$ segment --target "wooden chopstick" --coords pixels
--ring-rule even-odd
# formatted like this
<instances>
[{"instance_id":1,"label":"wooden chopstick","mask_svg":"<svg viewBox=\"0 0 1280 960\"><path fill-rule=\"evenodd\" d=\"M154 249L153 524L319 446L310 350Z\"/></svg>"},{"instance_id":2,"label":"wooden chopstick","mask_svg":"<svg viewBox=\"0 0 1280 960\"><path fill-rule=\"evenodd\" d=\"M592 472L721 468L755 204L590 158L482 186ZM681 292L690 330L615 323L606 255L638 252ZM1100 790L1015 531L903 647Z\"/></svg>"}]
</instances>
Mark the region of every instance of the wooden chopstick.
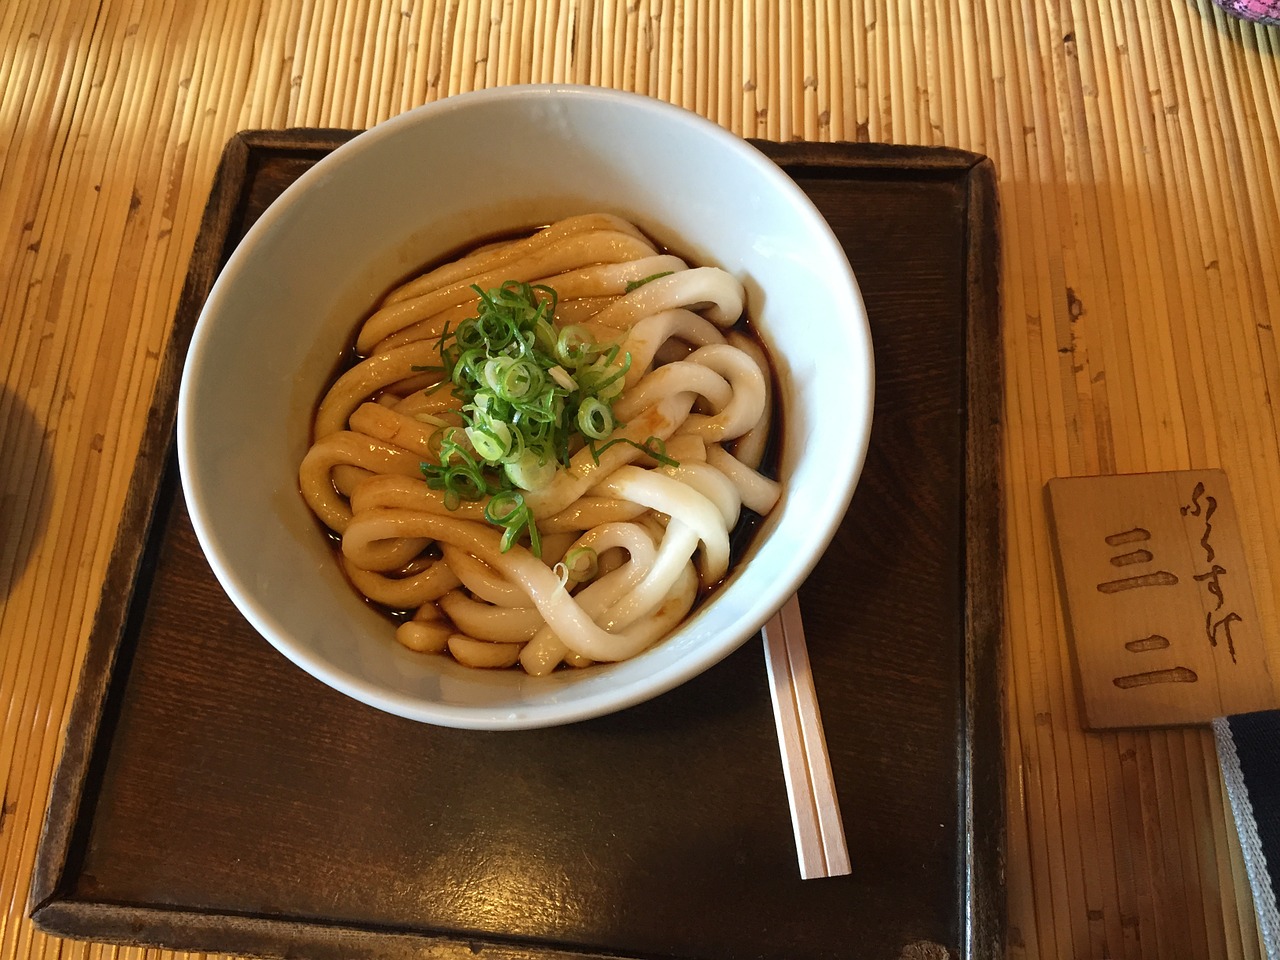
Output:
<instances>
[{"instance_id":1,"label":"wooden chopstick","mask_svg":"<svg viewBox=\"0 0 1280 960\"><path fill-rule=\"evenodd\" d=\"M793 595L763 629L766 665L802 879L846 875L852 871L805 640L798 597Z\"/></svg>"}]
</instances>

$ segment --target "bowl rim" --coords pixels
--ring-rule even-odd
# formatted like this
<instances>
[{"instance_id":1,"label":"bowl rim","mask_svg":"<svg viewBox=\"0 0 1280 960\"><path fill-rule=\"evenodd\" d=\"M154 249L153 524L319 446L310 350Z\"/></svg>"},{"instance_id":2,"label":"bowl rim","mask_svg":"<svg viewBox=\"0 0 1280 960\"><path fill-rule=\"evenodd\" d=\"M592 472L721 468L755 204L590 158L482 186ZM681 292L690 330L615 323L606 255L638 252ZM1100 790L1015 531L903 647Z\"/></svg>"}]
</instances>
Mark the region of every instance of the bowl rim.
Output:
<instances>
[{"instance_id":1,"label":"bowl rim","mask_svg":"<svg viewBox=\"0 0 1280 960\"><path fill-rule=\"evenodd\" d=\"M874 406L875 368L869 324L860 288L840 242L816 206L793 179L747 140L690 110L641 94L573 84L523 84L486 89L451 96L410 109L363 131L318 160L273 201L240 241L212 285L193 331L180 379L176 432L180 479L193 529L214 575L235 606L256 631L292 663L325 684L369 706L408 719L462 729L493 730L531 729L571 723L617 712L663 694L710 668L749 640L797 589L817 564L839 528L865 464ZM389 690L331 663L294 638L241 581L204 506L205 489L192 464L196 413L191 399L201 375L199 359L212 329L205 316L216 316L242 268L253 259L256 247L297 204L305 203L312 184L403 130L442 115L492 101L532 98L589 98L653 112L698 129L738 156L808 221L806 228L822 235L837 253L857 315L847 319L864 350L866 376L859 402L868 415L847 438L847 474L832 480L834 497L803 563L791 564L773 580L778 599L763 612L739 621L716 642L703 642L680 659L623 686L565 701L547 701L518 708L453 704L419 699L407 693Z\"/></svg>"}]
</instances>

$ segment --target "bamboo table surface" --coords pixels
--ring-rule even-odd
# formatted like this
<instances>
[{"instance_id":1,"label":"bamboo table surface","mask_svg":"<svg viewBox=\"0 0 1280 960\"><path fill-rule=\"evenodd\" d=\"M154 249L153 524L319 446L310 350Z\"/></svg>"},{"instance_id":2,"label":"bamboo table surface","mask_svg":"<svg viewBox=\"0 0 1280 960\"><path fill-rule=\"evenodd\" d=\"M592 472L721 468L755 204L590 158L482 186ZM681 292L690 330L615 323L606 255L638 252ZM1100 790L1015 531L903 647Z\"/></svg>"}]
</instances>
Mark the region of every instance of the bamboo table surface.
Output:
<instances>
[{"instance_id":1,"label":"bamboo table surface","mask_svg":"<svg viewBox=\"0 0 1280 960\"><path fill-rule=\"evenodd\" d=\"M61 731L198 222L222 144L238 129L301 126L361 128L444 95L510 82L576 81L636 90L694 109L744 137L950 145L992 156L1000 180L1005 370L1003 495L1008 539L1006 622L1009 952L1010 957L1260 957L1249 890L1207 729L1090 734L1081 731L1041 499L1050 477L1222 466L1234 491L1273 676L1280 676L1280 419L1280 364L1272 325L1280 315L1280 31L1231 20L1205 0L968 0L721 1L410 0L234 0L205 6L169 0L13 1L0 6L0 370L0 707L0 959L144 952L53 940L25 920L25 897Z\"/></svg>"}]
</instances>

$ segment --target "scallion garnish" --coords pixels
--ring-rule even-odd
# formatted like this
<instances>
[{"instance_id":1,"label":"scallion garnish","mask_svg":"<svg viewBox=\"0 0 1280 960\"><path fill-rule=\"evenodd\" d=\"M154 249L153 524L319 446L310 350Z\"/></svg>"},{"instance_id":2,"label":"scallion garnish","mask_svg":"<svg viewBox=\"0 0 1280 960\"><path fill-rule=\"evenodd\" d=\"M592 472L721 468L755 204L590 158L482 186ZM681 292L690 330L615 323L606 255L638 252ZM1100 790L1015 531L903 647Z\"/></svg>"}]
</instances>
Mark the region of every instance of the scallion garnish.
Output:
<instances>
[{"instance_id":1,"label":"scallion garnish","mask_svg":"<svg viewBox=\"0 0 1280 960\"><path fill-rule=\"evenodd\" d=\"M541 553L540 536L530 510L521 494L513 490L504 490L492 496L484 511L486 519L493 524L504 528L504 533L501 543L502 552L507 552L526 528L529 533L531 550L538 557Z\"/></svg>"},{"instance_id":2,"label":"scallion garnish","mask_svg":"<svg viewBox=\"0 0 1280 960\"><path fill-rule=\"evenodd\" d=\"M650 437L643 444L626 437L619 437L599 446L591 444L589 448L596 463L598 464L600 455L609 448L619 443L629 444L666 467L678 467L680 462L667 455L665 443L660 437Z\"/></svg>"},{"instance_id":3,"label":"scallion garnish","mask_svg":"<svg viewBox=\"0 0 1280 960\"><path fill-rule=\"evenodd\" d=\"M560 563L556 564L553 570L560 579L562 586L571 581L575 583L582 583L594 578L599 570L599 563L597 551L589 547L578 547L568 552Z\"/></svg>"},{"instance_id":4,"label":"scallion garnish","mask_svg":"<svg viewBox=\"0 0 1280 960\"><path fill-rule=\"evenodd\" d=\"M550 483L559 467L568 465L571 451L585 442L596 457L615 442L628 442L665 465L677 465L656 437L640 445L631 440L613 440L596 449L594 442L607 439L617 427L611 403L620 393L632 358L615 344L598 345L584 328L572 326L559 330L553 325L557 294L548 286L509 281L488 292L473 286L479 297L476 315L443 332L440 339L441 368L442 383L450 383L460 401L464 427L441 430L439 464L422 463L421 470L431 488L444 490L446 505L454 510L462 500L490 499L484 513L489 522L504 529L502 548L505 552L528 531L531 551L540 556L540 540L532 514L519 490L537 490ZM663 273L629 285L628 290L658 277Z\"/></svg>"},{"instance_id":5,"label":"scallion garnish","mask_svg":"<svg viewBox=\"0 0 1280 960\"><path fill-rule=\"evenodd\" d=\"M625 293L629 293L638 288L652 281L671 275L675 271L663 271L638 280L629 282L625 288Z\"/></svg>"}]
</instances>

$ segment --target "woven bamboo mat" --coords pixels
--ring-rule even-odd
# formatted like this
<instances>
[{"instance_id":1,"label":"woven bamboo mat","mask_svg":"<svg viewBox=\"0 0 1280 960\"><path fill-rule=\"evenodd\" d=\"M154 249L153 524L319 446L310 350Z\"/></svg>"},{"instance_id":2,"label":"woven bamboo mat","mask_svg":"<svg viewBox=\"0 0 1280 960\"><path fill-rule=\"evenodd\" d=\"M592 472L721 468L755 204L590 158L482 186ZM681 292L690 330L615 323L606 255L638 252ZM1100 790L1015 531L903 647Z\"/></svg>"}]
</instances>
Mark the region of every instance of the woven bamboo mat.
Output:
<instances>
[{"instance_id":1,"label":"woven bamboo mat","mask_svg":"<svg viewBox=\"0 0 1280 960\"><path fill-rule=\"evenodd\" d=\"M1231 21L1206 0L753 2L450 0L433 4L371 0L236 0L204 5L169 0L15 1L0 5L0 370L0 704L4 710L0 758L0 959L143 952L58 942L38 934L24 916L27 884L64 717L202 206L223 141L242 127L365 127L420 103L470 89L520 81L578 81L639 91L686 106L745 136L953 145L991 155L1000 176L1007 378L1004 493L1009 532L1007 620L1010 952L1011 957L1259 957L1255 920L1208 730L1087 735L1080 733L1040 493L1050 476L1222 466L1230 474L1275 677L1280 675L1280 413L1280 365L1273 328L1280 309L1280 31Z\"/></svg>"}]
</instances>

